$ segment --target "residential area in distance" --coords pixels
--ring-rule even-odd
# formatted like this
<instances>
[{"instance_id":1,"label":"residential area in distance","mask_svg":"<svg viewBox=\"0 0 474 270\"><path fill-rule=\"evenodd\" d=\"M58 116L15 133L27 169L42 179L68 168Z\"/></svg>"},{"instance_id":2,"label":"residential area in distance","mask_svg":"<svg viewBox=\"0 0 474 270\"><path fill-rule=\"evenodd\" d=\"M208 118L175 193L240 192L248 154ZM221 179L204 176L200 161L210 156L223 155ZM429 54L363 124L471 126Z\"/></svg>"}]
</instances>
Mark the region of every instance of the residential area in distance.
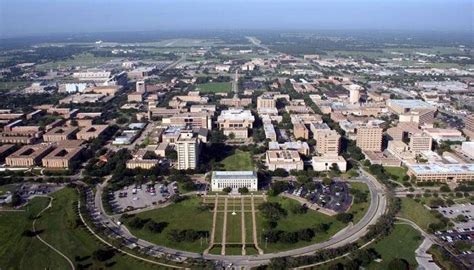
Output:
<instances>
[{"instance_id":1,"label":"residential area in distance","mask_svg":"<svg viewBox=\"0 0 474 270\"><path fill-rule=\"evenodd\" d=\"M411 269L473 269L474 263L474 62L472 35L404 33L392 32L367 34L363 31L286 31L280 30L210 31L178 31L89 33L83 35L61 34L41 37L0 39L0 269Z\"/></svg>"}]
</instances>

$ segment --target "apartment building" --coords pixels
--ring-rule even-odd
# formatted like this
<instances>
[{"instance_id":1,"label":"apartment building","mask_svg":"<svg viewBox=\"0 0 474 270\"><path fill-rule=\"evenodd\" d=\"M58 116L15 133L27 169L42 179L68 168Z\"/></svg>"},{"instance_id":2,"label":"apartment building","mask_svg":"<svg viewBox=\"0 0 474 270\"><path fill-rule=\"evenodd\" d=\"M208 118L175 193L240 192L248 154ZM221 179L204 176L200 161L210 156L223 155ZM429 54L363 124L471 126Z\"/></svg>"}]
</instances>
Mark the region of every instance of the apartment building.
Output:
<instances>
[{"instance_id":1,"label":"apartment building","mask_svg":"<svg viewBox=\"0 0 474 270\"><path fill-rule=\"evenodd\" d=\"M360 150L367 151L371 151L378 152L382 151L383 129L377 126L368 125L364 125L357 128L356 133L356 145L362 149Z\"/></svg>"},{"instance_id":2,"label":"apartment building","mask_svg":"<svg viewBox=\"0 0 474 270\"><path fill-rule=\"evenodd\" d=\"M199 160L199 140L196 138L194 138L192 133L181 133L180 137L175 143L178 157L177 164L177 169L180 170L194 169L197 167Z\"/></svg>"},{"instance_id":3,"label":"apartment building","mask_svg":"<svg viewBox=\"0 0 474 270\"><path fill-rule=\"evenodd\" d=\"M304 164L297 150L268 150L266 153L266 164L269 170L275 170L279 168L287 171L296 170L304 170Z\"/></svg>"},{"instance_id":4,"label":"apartment building","mask_svg":"<svg viewBox=\"0 0 474 270\"><path fill-rule=\"evenodd\" d=\"M236 139L248 139L248 129L253 128L253 124L255 120L254 116L252 115L250 110L236 109L229 109L227 110L223 110L219 116L217 120L219 127L227 137L233 134Z\"/></svg>"},{"instance_id":5,"label":"apartment building","mask_svg":"<svg viewBox=\"0 0 474 270\"><path fill-rule=\"evenodd\" d=\"M6 165L13 167L28 167L32 166L41 165L41 160L54 149L53 145L49 144L39 144L37 145L28 145L24 146L6 158Z\"/></svg>"},{"instance_id":6,"label":"apartment building","mask_svg":"<svg viewBox=\"0 0 474 270\"><path fill-rule=\"evenodd\" d=\"M46 142L57 142L69 140L74 138L78 128L74 127L64 128L66 127L55 127L43 135L43 140Z\"/></svg>"}]
</instances>

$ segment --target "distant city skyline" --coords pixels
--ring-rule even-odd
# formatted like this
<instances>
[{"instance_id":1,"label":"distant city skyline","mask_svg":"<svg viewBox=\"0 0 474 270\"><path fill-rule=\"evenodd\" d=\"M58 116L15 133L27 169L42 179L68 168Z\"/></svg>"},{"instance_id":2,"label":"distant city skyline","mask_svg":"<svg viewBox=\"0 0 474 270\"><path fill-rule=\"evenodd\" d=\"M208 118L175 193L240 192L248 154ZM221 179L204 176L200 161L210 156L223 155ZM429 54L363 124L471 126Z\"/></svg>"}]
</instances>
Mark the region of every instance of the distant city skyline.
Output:
<instances>
[{"instance_id":1,"label":"distant city skyline","mask_svg":"<svg viewBox=\"0 0 474 270\"><path fill-rule=\"evenodd\" d=\"M322 29L349 30L371 29L378 30L415 30L471 32L474 24L474 9L472 0L415 0L387 1L363 0L350 1L346 0L318 0L314 1L304 0L285 1L258 0L254 1L246 0L207 0L197 1L187 0L165 1L138 0L134 1L116 0L65 0L61 1L43 0L20 0L14 1L0 0L0 37L14 37L43 34L66 33L85 33L115 31L191 30L263 29L278 30L300 29L305 30L318 30Z\"/></svg>"}]
</instances>

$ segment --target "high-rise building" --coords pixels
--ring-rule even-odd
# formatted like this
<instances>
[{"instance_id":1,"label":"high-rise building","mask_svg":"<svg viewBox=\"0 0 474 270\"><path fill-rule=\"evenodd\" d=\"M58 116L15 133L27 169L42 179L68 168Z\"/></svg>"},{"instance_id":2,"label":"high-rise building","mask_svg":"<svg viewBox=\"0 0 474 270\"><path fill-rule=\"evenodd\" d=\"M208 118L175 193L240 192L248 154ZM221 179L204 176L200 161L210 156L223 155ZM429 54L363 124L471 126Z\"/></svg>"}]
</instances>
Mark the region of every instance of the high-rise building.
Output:
<instances>
[{"instance_id":1,"label":"high-rise building","mask_svg":"<svg viewBox=\"0 0 474 270\"><path fill-rule=\"evenodd\" d=\"M268 94L263 94L257 98L257 109L268 108L276 108L276 101L273 96L274 95Z\"/></svg>"},{"instance_id":2,"label":"high-rise building","mask_svg":"<svg viewBox=\"0 0 474 270\"><path fill-rule=\"evenodd\" d=\"M192 133L181 133L179 139L175 142L178 159L177 162L177 169L180 170L194 169L197 167L199 160L199 141L195 138L194 138Z\"/></svg>"},{"instance_id":3,"label":"high-rise building","mask_svg":"<svg viewBox=\"0 0 474 270\"><path fill-rule=\"evenodd\" d=\"M145 81L137 81L136 84L136 92L141 93L146 93L146 86Z\"/></svg>"},{"instance_id":4,"label":"high-rise building","mask_svg":"<svg viewBox=\"0 0 474 270\"><path fill-rule=\"evenodd\" d=\"M360 150L370 151L381 152L382 148L383 129L377 126L366 125L357 128L356 135L356 145L362 149Z\"/></svg>"},{"instance_id":5,"label":"high-rise building","mask_svg":"<svg viewBox=\"0 0 474 270\"><path fill-rule=\"evenodd\" d=\"M359 102L360 94L359 90L357 89L350 89L350 95L349 100L351 104L355 104Z\"/></svg>"},{"instance_id":6,"label":"high-rise building","mask_svg":"<svg viewBox=\"0 0 474 270\"><path fill-rule=\"evenodd\" d=\"M417 134L413 134L410 138L409 146L410 150L416 154L417 154L423 151L430 151L432 148L432 137L424 133L419 133Z\"/></svg>"},{"instance_id":7,"label":"high-rise building","mask_svg":"<svg viewBox=\"0 0 474 270\"><path fill-rule=\"evenodd\" d=\"M338 155L340 150L340 135L334 130L321 130L315 134L316 146L316 150L319 154L324 155Z\"/></svg>"},{"instance_id":8,"label":"high-rise building","mask_svg":"<svg viewBox=\"0 0 474 270\"><path fill-rule=\"evenodd\" d=\"M474 114L472 114L468 116L465 119L465 128L469 131L470 131L474 132Z\"/></svg>"}]
</instances>

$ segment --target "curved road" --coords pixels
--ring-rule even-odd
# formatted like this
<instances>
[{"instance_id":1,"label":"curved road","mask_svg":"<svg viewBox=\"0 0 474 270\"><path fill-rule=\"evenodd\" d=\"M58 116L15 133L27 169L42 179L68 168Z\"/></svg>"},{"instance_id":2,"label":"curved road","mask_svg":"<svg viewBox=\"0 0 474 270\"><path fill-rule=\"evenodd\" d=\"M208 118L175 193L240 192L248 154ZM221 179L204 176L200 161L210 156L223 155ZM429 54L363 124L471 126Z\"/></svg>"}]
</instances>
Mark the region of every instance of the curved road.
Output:
<instances>
[{"instance_id":1,"label":"curved road","mask_svg":"<svg viewBox=\"0 0 474 270\"><path fill-rule=\"evenodd\" d=\"M166 253L192 258L201 258L209 260L218 261L228 265L251 267L269 263L270 259L279 257L292 256L299 256L312 254L320 249L333 248L357 241L367 232L368 227L376 222L381 215L385 212L387 204L384 187L372 176L361 169L361 175L360 180L368 185L371 198L369 207L365 215L359 222L352 226L347 227L335 235L327 241L288 251L248 256L228 256L222 255L204 254L182 251L157 245L142 239L138 239L133 235L123 226L116 225L113 218L105 213L101 200L103 188L107 185L107 181L97 186L97 190L95 196L95 205L101 213L101 222L117 232L123 237L130 239L134 239L139 246L151 248Z\"/></svg>"}]
</instances>

